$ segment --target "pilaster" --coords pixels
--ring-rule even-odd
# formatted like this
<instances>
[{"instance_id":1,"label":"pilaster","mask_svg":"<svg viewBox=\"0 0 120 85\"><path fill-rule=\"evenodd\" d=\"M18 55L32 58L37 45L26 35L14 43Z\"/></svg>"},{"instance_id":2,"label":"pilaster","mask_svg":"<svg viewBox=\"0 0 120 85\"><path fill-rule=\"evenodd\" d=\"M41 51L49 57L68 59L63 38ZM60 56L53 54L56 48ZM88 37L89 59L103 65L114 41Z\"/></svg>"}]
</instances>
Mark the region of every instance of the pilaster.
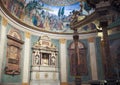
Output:
<instances>
[{"instance_id":1,"label":"pilaster","mask_svg":"<svg viewBox=\"0 0 120 85\"><path fill-rule=\"evenodd\" d=\"M31 36L29 32L25 32L25 42L24 47L25 45L24 50L24 57L23 61L24 59L23 66L23 76L22 85L29 85L29 79L30 75L29 77L30 73L30 36Z\"/></svg>"},{"instance_id":2,"label":"pilaster","mask_svg":"<svg viewBox=\"0 0 120 85\"><path fill-rule=\"evenodd\" d=\"M6 27L8 23L8 22L3 16L2 20L1 31L0 35L1 33L0 37L1 36L0 40L1 38L0 43L0 83L2 78L2 74L3 68L2 70L2 65L4 61L3 62L4 55L5 45L6 31Z\"/></svg>"},{"instance_id":3,"label":"pilaster","mask_svg":"<svg viewBox=\"0 0 120 85\"><path fill-rule=\"evenodd\" d=\"M61 83L62 85L66 85L67 81L67 64L66 60L67 62L66 57L67 57L66 52L66 39L62 39L58 40L60 41L60 66L61 70L60 68L61 72L61 75L60 73L61 77Z\"/></svg>"},{"instance_id":4,"label":"pilaster","mask_svg":"<svg viewBox=\"0 0 120 85\"><path fill-rule=\"evenodd\" d=\"M95 49L95 45L94 41L95 43L95 38L93 37L91 37L87 40L89 41L90 55L90 62L91 70L91 74L92 80L97 80L98 78L97 68L96 55Z\"/></svg>"}]
</instances>

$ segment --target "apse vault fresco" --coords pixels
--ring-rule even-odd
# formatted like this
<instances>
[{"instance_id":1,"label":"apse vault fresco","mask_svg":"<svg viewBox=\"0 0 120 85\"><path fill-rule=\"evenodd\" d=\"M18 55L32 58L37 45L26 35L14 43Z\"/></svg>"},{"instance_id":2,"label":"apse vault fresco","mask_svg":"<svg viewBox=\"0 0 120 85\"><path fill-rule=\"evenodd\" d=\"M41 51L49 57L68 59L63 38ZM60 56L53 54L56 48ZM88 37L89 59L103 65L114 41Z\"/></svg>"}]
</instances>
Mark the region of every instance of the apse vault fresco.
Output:
<instances>
[{"instance_id":1,"label":"apse vault fresco","mask_svg":"<svg viewBox=\"0 0 120 85\"><path fill-rule=\"evenodd\" d=\"M24 22L30 25L37 27L39 29L52 32L70 33L71 33L74 31L70 29L70 23L72 15L74 11L80 11L79 18L79 20L81 20L86 16L94 12L94 10L88 6L87 2L78 0L3 0L3 2L6 8L15 16L16 16ZM79 29L79 32L88 32L96 29L96 28L95 24L92 23L92 26L91 24L87 26L83 27ZM93 28L94 26L95 28Z\"/></svg>"},{"instance_id":2,"label":"apse vault fresco","mask_svg":"<svg viewBox=\"0 0 120 85\"><path fill-rule=\"evenodd\" d=\"M73 4L78 2L79 1L81 0L40 0L43 2L50 5L55 6L64 6Z\"/></svg>"}]
</instances>

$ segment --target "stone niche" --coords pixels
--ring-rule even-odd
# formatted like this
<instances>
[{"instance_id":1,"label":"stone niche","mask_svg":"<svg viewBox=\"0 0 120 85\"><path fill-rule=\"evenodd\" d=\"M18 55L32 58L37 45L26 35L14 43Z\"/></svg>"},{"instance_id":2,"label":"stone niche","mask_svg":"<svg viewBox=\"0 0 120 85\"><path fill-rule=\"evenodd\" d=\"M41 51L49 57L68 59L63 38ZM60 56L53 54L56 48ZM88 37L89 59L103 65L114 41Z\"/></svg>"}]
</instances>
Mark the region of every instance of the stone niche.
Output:
<instances>
[{"instance_id":1,"label":"stone niche","mask_svg":"<svg viewBox=\"0 0 120 85\"><path fill-rule=\"evenodd\" d=\"M43 36L33 45L32 50L32 59L31 74L30 85L60 85L59 73L58 60L58 51L56 47L51 41L51 39L47 36Z\"/></svg>"}]
</instances>

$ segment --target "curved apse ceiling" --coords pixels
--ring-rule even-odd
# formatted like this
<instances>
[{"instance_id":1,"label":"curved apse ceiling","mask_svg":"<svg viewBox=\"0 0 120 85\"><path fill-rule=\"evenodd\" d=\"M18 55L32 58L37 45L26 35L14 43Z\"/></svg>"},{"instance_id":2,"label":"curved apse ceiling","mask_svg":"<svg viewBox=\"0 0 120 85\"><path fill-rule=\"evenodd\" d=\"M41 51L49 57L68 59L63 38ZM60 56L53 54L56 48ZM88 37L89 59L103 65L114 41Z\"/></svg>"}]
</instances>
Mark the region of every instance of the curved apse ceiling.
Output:
<instances>
[{"instance_id":1,"label":"curved apse ceiling","mask_svg":"<svg viewBox=\"0 0 120 85\"><path fill-rule=\"evenodd\" d=\"M79 20L82 20L84 17L89 15L95 11L90 7L87 4L87 2L78 0L2 0L6 9L12 13L12 14L20 19L25 23L29 25L34 27L34 26L41 30L52 32L67 33L73 33L73 30L70 29L70 23L73 11L78 11L82 10L80 14L79 15ZM79 33L88 32L92 31L96 29L96 27L94 23L90 23L90 24L86 26L79 29Z\"/></svg>"},{"instance_id":2,"label":"curved apse ceiling","mask_svg":"<svg viewBox=\"0 0 120 85\"><path fill-rule=\"evenodd\" d=\"M82 0L40 0L43 2L52 6L67 6L78 2Z\"/></svg>"}]
</instances>

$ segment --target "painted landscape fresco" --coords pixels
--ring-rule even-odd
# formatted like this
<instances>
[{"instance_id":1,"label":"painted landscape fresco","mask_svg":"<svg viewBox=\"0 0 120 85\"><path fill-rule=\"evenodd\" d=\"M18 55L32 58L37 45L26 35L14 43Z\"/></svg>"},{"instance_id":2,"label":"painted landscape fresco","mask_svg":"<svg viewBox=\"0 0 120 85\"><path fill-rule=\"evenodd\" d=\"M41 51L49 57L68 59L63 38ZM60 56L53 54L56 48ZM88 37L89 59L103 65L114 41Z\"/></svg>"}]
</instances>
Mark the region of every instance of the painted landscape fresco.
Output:
<instances>
[{"instance_id":1,"label":"painted landscape fresco","mask_svg":"<svg viewBox=\"0 0 120 85\"><path fill-rule=\"evenodd\" d=\"M58 0L49 0L51 1L43 0L3 0L3 2L5 6L12 14L16 16L24 22L28 24L39 28L40 29L53 32L71 33L73 32L70 28L70 24L72 13L77 10L77 11L81 11L80 15L81 17L86 16L92 13L94 10L88 6L86 2L79 2L76 0L66 0L66 2L62 3L62 1L58 1L55 5L54 2ZM91 24L80 29L79 32L84 32L93 31L91 30L96 29L96 27L94 23Z\"/></svg>"}]
</instances>

